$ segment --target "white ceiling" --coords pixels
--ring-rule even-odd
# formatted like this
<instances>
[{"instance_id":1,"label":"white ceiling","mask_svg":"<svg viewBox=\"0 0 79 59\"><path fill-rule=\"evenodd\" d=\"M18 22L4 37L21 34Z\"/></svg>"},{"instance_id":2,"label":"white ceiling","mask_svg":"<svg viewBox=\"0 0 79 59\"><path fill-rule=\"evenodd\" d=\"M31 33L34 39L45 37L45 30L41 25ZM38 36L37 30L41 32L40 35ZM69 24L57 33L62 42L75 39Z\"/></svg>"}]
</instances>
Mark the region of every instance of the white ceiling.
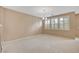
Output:
<instances>
[{"instance_id":1,"label":"white ceiling","mask_svg":"<svg viewBox=\"0 0 79 59\"><path fill-rule=\"evenodd\" d=\"M3 7L7 8L21 12L35 16L40 17L47 16L47 17L61 14L69 12L73 12L74 10L75 13L79 13L79 6L5 6Z\"/></svg>"}]
</instances>

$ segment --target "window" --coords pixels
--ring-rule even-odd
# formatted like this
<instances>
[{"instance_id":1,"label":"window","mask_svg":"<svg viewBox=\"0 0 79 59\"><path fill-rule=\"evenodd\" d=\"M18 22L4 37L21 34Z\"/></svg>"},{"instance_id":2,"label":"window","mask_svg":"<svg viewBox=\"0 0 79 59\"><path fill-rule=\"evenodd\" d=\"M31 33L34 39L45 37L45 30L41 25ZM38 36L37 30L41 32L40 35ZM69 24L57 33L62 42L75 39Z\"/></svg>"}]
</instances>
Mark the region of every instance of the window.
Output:
<instances>
[{"instance_id":1,"label":"window","mask_svg":"<svg viewBox=\"0 0 79 59\"><path fill-rule=\"evenodd\" d=\"M46 20L45 21L45 29L50 29L50 19Z\"/></svg>"},{"instance_id":2,"label":"window","mask_svg":"<svg viewBox=\"0 0 79 59\"><path fill-rule=\"evenodd\" d=\"M69 17L67 16L63 16L65 17L60 17L59 20L59 29L62 30L69 30L70 26L69 24L70 20L69 22Z\"/></svg>"},{"instance_id":3,"label":"window","mask_svg":"<svg viewBox=\"0 0 79 59\"><path fill-rule=\"evenodd\" d=\"M60 30L64 30L64 21L63 17L60 17L59 20L59 28Z\"/></svg>"},{"instance_id":4,"label":"window","mask_svg":"<svg viewBox=\"0 0 79 59\"><path fill-rule=\"evenodd\" d=\"M70 23L69 19L70 21L69 16L63 16L61 17L54 17L50 19L45 20L44 22L45 26L44 25L45 29L60 30L69 30L70 28Z\"/></svg>"},{"instance_id":5,"label":"window","mask_svg":"<svg viewBox=\"0 0 79 59\"><path fill-rule=\"evenodd\" d=\"M53 17L51 20L51 29L54 29L55 21Z\"/></svg>"},{"instance_id":6,"label":"window","mask_svg":"<svg viewBox=\"0 0 79 59\"><path fill-rule=\"evenodd\" d=\"M54 21L55 21L54 24L54 29L57 30L58 30L58 18L55 18Z\"/></svg>"},{"instance_id":7,"label":"window","mask_svg":"<svg viewBox=\"0 0 79 59\"><path fill-rule=\"evenodd\" d=\"M51 21L51 28L57 30L58 28L58 18L52 18Z\"/></svg>"},{"instance_id":8,"label":"window","mask_svg":"<svg viewBox=\"0 0 79 59\"><path fill-rule=\"evenodd\" d=\"M69 17L64 17L64 30L70 30L70 24Z\"/></svg>"}]
</instances>

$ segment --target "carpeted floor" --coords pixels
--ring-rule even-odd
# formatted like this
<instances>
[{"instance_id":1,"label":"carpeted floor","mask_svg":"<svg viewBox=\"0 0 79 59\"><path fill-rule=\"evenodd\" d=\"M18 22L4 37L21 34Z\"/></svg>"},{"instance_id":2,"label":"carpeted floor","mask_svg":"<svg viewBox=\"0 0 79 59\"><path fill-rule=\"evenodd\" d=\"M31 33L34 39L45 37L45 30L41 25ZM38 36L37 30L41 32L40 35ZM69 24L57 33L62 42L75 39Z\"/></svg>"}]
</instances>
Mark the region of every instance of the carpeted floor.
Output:
<instances>
[{"instance_id":1,"label":"carpeted floor","mask_svg":"<svg viewBox=\"0 0 79 59\"><path fill-rule=\"evenodd\" d=\"M66 38L59 37L47 35L40 34L40 35L33 36L21 38L22 39L18 39L10 41L2 42L2 52L5 53L29 53L27 52L32 53L50 53L48 52L53 53L66 53L64 52L73 53L79 53L79 40L68 39Z\"/></svg>"}]
</instances>

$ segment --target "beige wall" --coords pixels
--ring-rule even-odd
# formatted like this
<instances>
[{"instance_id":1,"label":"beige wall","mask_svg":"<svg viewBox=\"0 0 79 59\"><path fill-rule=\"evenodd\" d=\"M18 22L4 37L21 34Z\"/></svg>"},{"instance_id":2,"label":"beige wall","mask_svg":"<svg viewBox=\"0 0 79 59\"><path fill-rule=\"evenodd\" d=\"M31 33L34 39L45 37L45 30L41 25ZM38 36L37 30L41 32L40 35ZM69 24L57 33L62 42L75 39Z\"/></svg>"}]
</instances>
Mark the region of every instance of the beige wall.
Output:
<instances>
[{"instance_id":1,"label":"beige wall","mask_svg":"<svg viewBox=\"0 0 79 59\"><path fill-rule=\"evenodd\" d=\"M1 53L1 47L2 49L1 44L1 39L3 39L3 27L1 25L3 25L3 21L4 23L3 18L4 20L3 13L3 9L4 8L0 7L0 51Z\"/></svg>"},{"instance_id":2,"label":"beige wall","mask_svg":"<svg viewBox=\"0 0 79 59\"><path fill-rule=\"evenodd\" d=\"M53 17L64 16L70 16L70 30L69 31L59 30L49 30L43 29L43 34L52 34L53 35L66 37L73 38L75 37L75 27L76 29L75 25L76 27L75 22L75 13L74 12L70 12L70 13L63 14L55 16Z\"/></svg>"},{"instance_id":3,"label":"beige wall","mask_svg":"<svg viewBox=\"0 0 79 59\"><path fill-rule=\"evenodd\" d=\"M1 36L4 38L2 38L4 41L9 40L11 40L19 38L24 37L31 35L33 35L41 33L41 27L40 22L41 22L40 18L29 15L18 12L4 8L0 7L0 11L1 9L3 11L1 15L0 16L2 17L1 21L2 19L1 23L3 24L3 34L5 34Z\"/></svg>"},{"instance_id":4,"label":"beige wall","mask_svg":"<svg viewBox=\"0 0 79 59\"><path fill-rule=\"evenodd\" d=\"M1 33L0 36L0 53L1 51L1 47L2 49L1 42Z\"/></svg>"},{"instance_id":5,"label":"beige wall","mask_svg":"<svg viewBox=\"0 0 79 59\"><path fill-rule=\"evenodd\" d=\"M76 36L79 37L79 14L76 14Z\"/></svg>"}]
</instances>

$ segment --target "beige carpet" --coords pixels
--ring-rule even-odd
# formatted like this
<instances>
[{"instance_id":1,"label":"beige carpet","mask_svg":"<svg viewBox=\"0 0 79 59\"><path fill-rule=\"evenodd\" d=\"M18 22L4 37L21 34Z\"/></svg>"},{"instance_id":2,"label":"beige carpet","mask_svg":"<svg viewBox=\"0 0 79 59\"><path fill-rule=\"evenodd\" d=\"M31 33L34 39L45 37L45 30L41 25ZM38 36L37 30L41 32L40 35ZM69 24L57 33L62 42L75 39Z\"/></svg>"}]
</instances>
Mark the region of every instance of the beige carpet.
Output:
<instances>
[{"instance_id":1,"label":"beige carpet","mask_svg":"<svg viewBox=\"0 0 79 59\"><path fill-rule=\"evenodd\" d=\"M43 34L39 35L33 36L23 38L10 41L2 42L2 52L6 53L10 53L8 52L13 53L22 53L31 52L34 53L32 52L38 53L36 52L43 53L51 52L58 53L69 52L73 52L71 53L76 52L78 53L79 51L79 40L68 39L66 38L59 37L47 35L41 35Z\"/></svg>"}]
</instances>

